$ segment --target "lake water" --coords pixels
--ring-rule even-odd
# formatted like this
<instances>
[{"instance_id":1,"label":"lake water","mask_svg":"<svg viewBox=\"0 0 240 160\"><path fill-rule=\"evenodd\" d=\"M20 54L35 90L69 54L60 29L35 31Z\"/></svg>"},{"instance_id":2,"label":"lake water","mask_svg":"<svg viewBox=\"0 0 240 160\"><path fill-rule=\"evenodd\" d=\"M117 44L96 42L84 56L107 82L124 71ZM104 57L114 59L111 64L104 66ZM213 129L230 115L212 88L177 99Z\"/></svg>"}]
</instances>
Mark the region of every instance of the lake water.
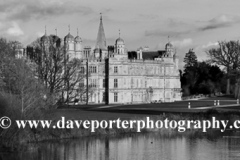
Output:
<instances>
[{"instance_id":1,"label":"lake water","mask_svg":"<svg viewBox=\"0 0 240 160\"><path fill-rule=\"evenodd\" d=\"M0 153L0 159L7 160L58 160L156 160L160 159L165 160L240 160L240 133L232 133L227 136L216 134L205 135L201 133L199 134L186 134L182 135L176 134L167 134L161 135L158 133L149 133L147 134L133 134L124 136L112 137L86 137L75 140L65 140L56 142L43 142L39 144L30 144L27 151L16 154L4 153Z\"/></svg>"}]
</instances>

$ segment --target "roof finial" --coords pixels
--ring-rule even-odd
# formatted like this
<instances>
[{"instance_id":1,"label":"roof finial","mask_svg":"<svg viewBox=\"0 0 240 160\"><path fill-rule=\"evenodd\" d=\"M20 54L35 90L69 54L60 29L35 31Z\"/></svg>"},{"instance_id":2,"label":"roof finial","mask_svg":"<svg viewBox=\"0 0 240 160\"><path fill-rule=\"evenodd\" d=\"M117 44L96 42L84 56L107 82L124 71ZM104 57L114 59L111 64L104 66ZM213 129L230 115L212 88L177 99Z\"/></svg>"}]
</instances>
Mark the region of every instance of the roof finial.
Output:
<instances>
[{"instance_id":1,"label":"roof finial","mask_svg":"<svg viewBox=\"0 0 240 160\"><path fill-rule=\"evenodd\" d=\"M68 25L69 31L70 34L70 24Z\"/></svg>"},{"instance_id":2,"label":"roof finial","mask_svg":"<svg viewBox=\"0 0 240 160\"><path fill-rule=\"evenodd\" d=\"M46 26L45 24L45 35L47 35Z\"/></svg>"},{"instance_id":3,"label":"roof finial","mask_svg":"<svg viewBox=\"0 0 240 160\"><path fill-rule=\"evenodd\" d=\"M170 36L168 34L168 44L170 41Z\"/></svg>"},{"instance_id":4,"label":"roof finial","mask_svg":"<svg viewBox=\"0 0 240 160\"><path fill-rule=\"evenodd\" d=\"M77 29L77 37L78 35L78 27Z\"/></svg>"},{"instance_id":5,"label":"roof finial","mask_svg":"<svg viewBox=\"0 0 240 160\"><path fill-rule=\"evenodd\" d=\"M100 13L100 19L102 22L102 13Z\"/></svg>"},{"instance_id":6,"label":"roof finial","mask_svg":"<svg viewBox=\"0 0 240 160\"><path fill-rule=\"evenodd\" d=\"M57 37L57 28L55 29L56 35Z\"/></svg>"},{"instance_id":7,"label":"roof finial","mask_svg":"<svg viewBox=\"0 0 240 160\"><path fill-rule=\"evenodd\" d=\"M121 32L120 34L120 28L119 31L119 39L120 37Z\"/></svg>"}]
</instances>

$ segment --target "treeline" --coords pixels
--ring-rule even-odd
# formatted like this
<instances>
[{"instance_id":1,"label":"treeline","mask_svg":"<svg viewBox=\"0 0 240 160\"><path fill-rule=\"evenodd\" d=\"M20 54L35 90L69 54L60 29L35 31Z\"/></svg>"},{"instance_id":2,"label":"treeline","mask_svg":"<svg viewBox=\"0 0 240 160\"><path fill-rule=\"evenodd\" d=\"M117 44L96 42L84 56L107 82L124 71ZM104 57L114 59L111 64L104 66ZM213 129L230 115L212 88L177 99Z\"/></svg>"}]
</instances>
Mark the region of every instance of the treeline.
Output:
<instances>
[{"instance_id":1,"label":"treeline","mask_svg":"<svg viewBox=\"0 0 240 160\"><path fill-rule=\"evenodd\" d=\"M28 138L34 138L34 130L27 128L24 130L18 129L14 121L18 119L37 119L43 117L44 113L51 107L51 102L49 102L50 98L45 97L49 97L49 93L42 83L36 77L30 65L23 59L19 59L15 58L17 49L22 45L18 42L12 41L8 41L4 38L0 38L0 57L1 55L0 64L0 71L1 75L0 80L0 117L5 116L9 117L12 121L11 127L7 129L0 129L0 136L1 134L0 143L0 149L2 145L3 146L12 148L16 147L19 142L23 142L29 140Z\"/></svg>"},{"instance_id":2,"label":"treeline","mask_svg":"<svg viewBox=\"0 0 240 160\"><path fill-rule=\"evenodd\" d=\"M190 49L188 53L186 53L184 60L185 64L183 72L181 70L180 72L182 89L183 91L183 96L187 96L197 94L210 94L220 92L225 92L225 74L219 67L215 65L211 65L210 63L203 61L204 62L199 62L196 55L193 51L193 49Z\"/></svg>"},{"instance_id":3,"label":"treeline","mask_svg":"<svg viewBox=\"0 0 240 160\"><path fill-rule=\"evenodd\" d=\"M205 51L209 59L205 61L201 62L198 61L195 53L192 48L186 54L184 59L185 65L183 71L180 71L183 96L187 96L195 94L214 94L218 92L229 94L234 94L235 90L235 84L239 78L240 72L239 73L240 67L240 45L239 41L219 41L217 46L216 46Z\"/></svg>"},{"instance_id":4,"label":"treeline","mask_svg":"<svg viewBox=\"0 0 240 160\"><path fill-rule=\"evenodd\" d=\"M84 81L85 75L84 71L80 71L82 64L81 60L74 58L69 57L66 53L66 47L61 42L60 38L54 35L50 35L40 39L37 39L27 46L26 53L31 62L35 64L35 73L36 77L40 80L49 91L52 96L54 96L55 100L61 103L65 103L72 102L85 94L86 94L86 86L82 85Z\"/></svg>"},{"instance_id":5,"label":"treeline","mask_svg":"<svg viewBox=\"0 0 240 160\"><path fill-rule=\"evenodd\" d=\"M20 58L16 58L17 50L22 45L18 42L8 41L4 38L0 38L0 85L0 117L7 116L12 120L12 124L10 128L6 129L0 129L0 151L2 147L17 148L17 145L23 143L30 141L37 141L54 135L57 137L62 135L53 134L53 131L49 130L25 128L26 129L18 129L14 120L48 119L50 111L58 106L58 102L66 103L71 101L81 94L85 94L85 86L80 85L86 74L80 72L81 61L76 59L69 59L64 52L64 46L56 45L56 42L52 36L50 36L45 39L47 39L47 44L38 39L31 43L27 48L27 57Z\"/></svg>"}]
</instances>

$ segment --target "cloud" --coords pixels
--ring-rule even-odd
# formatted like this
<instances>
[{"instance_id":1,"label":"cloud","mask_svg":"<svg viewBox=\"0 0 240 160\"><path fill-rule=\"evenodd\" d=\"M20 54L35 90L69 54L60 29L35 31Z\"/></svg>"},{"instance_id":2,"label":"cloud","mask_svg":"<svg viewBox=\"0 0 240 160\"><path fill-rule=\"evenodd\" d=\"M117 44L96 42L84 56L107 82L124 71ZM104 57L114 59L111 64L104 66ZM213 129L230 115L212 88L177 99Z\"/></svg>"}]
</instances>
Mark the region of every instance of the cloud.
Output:
<instances>
[{"instance_id":1,"label":"cloud","mask_svg":"<svg viewBox=\"0 0 240 160\"><path fill-rule=\"evenodd\" d=\"M182 48L185 47L192 45L193 41L191 38L187 38L179 41L172 41L173 46L176 47Z\"/></svg>"},{"instance_id":2,"label":"cloud","mask_svg":"<svg viewBox=\"0 0 240 160\"><path fill-rule=\"evenodd\" d=\"M158 29L147 30L145 31L145 35L146 37L151 36L151 37L156 36L168 37L166 36L174 37L179 37L183 35L188 35L196 31L196 27L195 24L189 23L189 21L187 22L185 22L181 20L174 18L168 18L164 21L162 21L162 26L157 28ZM164 28L166 29L163 29Z\"/></svg>"},{"instance_id":3,"label":"cloud","mask_svg":"<svg viewBox=\"0 0 240 160\"><path fill-rule=\"evenodd\" d=\"M187 34L191 32L190 30L178 31L164 31L159 29L157 30L146 30L145 32L145 36L161 36L165 37L167 36L174 37L178 37L178 36Z\"/></svg>"},{"instance_id":4,"label":"cloud","mask_svg":"<svg viewBox=\"0 0 240 160\"><path fill-rule=\"evenodd\" d=\"M39 31L41 32L36 32L37 37L42 37L44 34L44 32Z\"/></svg>"},{"instance_id":5,"label":"cloud","mask_svg":"<svg viewBox=\"0 0 240 160\"><path fill-rule=\"evenodd\" d=\"M163 36L178 37L184 35L186 35L192 33L200 32L204 31L217 29L220 28L229 27L237 23L240 23L240 16L232 15L222 15L215 17L210 20L206 21L201 21L200 26L196 26L196 24L186 23L180 20L169 18L166 23L167 23L167 26L168 30L157 29L153 30L146 30L145 32L145 36ZM171 31L170 29L171 27Z\"/></svg>"},{"instance_id":6,"label":"cloud","mask_svg":"<svg viewBox=\"0 0 240 160\"><path fill-rule=\"evenodd\" d=\"M218 47L218 42L214 42L210 41L209 42L204 44L198 45L195 47L194 46L194 50L198 58L198 60L207 60L208 58L207 54L206 53L206 52L208 49Z\"/></svg>"},{"instance_id":7,"label":"cloud","mask_svg":"<svg viewBox=\"0 0 240 160\"><path fill-rule=\"evenodd\" d=\"M183 27L186 28L190 28L194 27L190 24L178 19L174 18L168 18L167 23L168 23L168 27L175 28Z\"/></svg>"},{"instance_id":8,"label":"cloud","mask_svg":"<svg viewBox=\"0 0 240 160\"><path fill-rule=\"evenodd\" d=\"M27 0L20 1L16 0L11 0L7 1L3 1L5 2L3 3L0 2L0 13L6 15L7 15L5 19L14 20L19 20L26 21L34 19L39 19L43 18L56 17L60 15L70 14L79 13L77 14L87 15L93 13L93 11L91 8L82 6L77 4L73 1L62 1L50 0L46 1L36 0L37 1Z\"/></svg>"},{"instance_id":9,"label":"cloud","mask_svg":"<svg viewBox=\"0 0 240 160\"><path fill-rule=\"evenodd\" d=\"M7 31L7 33L11 36L19 36L24 35L24 33L16 22L14 22L12 23L12 27L10 27Z\"/></svg>"},{"instance_id":10,"label":"cloud","mask_svg":"<svg viewBox=\"0 0 240 160\"><path fill-rule=\"evenodd\" d=\"M222 15L217 17L216 17L206 22L207 24L204 26L199 28L200 31L203 31L216 29L226 27L232 26L233 24L238 23L240 22L240 17L238 16L226 15Z\"/></svg>"},{"instance_id":11,"label":"cloud","mask_svg":"<svg viewBox=\"0 0 240 160\"><path fill-rule=\"evenodd\" d=\"M138 16L140 16L137 18L141 17L139 18L144 19L151 20L156 19L160 16L152 14L139 14Z\"/></svg>"},{"instance_id":12,"label":"cloud","mask_svg":"<svg viewBox=\"0 0 240 160\"><path fill-rule=\"evenodd\" d=\"M217 42L208 42L208 43L201 46L201 48L205 49L218 46L219 43Z\"/></svg>"}]
</instances>

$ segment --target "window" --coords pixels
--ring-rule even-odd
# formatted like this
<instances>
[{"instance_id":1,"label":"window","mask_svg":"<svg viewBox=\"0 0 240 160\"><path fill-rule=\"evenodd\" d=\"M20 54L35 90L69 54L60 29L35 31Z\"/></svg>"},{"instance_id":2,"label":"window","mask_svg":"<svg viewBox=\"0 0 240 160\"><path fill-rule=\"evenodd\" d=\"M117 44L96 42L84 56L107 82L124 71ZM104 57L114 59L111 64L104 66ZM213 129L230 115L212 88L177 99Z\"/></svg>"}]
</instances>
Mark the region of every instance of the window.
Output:
<instances>
[{"instance_id":1,"label":"window","mask_svg":"<svg viewBox=\"0 0 240 160\"><path fill-rule=\"evenodd\" d=\"M84 82L80 82L79 85L80 88L83 88L84 86Z\"/></svg>"},{"instance_id":2,"label":"window","mask_svg":"<svg viewBox=\"0 0 240 160\"><path fill-rule=\"evenodd\" d=\"M102 68L103 73L105 73L105 67Z\"/></svg>"},{"instance_id":3,"label":"window","mask_svg":"<svg viewBox=\"0 0 240 160\"><path fill-rule=\"evenodd\" d=\"M102 102L105 102L106 96L105 97L105 92L103 92L103 97Z\"/></svg>"},{"instance_id":4,"label":"window","mask_svg":"<svg viewBox=\"0 0 240 160\"><path fill-rule=\"evenodd\" d=\"M92 73L92 66L89 66L89 72Z\"/></svg>"},{"instance_id":5,"label":"window","mask_svg":"<svg viewBox=\"0 0 240 160\"><path fill-rule=\"evenodd\" d=\"M94 73L97 73L97 68L98 67L94 66Z\"/></svg>"},{"instance_id":6,"label":"window","mask_svg":"<svg viewBox=\"0 0 240 160\"><path fill-rule=\"evenodd\" d=\"M118 67L116 66L114 66L114 73L118 73Z\"/></svg>"},{"instance_id":7,"label":"window","mask_svg":"<svg viewBox=\"0 0 240 160\"><path fill-rule=\"evenodd\" d=\"M93 81L94 83L93 82L95 89L97 86L97 79L93 79L95 80Z\"/></svg>"},{"instance_id":8,"label":"window","mask_svg":"<svg viewBox=\"0 0 240 160\"><path fill-rule=\"evenodd\" d=\"M119 55L120 51L118 48L118 53Z\"/></svg>"},{"instance_id":9,"label":"window","mask_svg":"<svg viewBox=\"0 0 240 160\"><path fill-rule=\"evenodd\" d=\"M91 87L96 88L97 84L97 79L89 79L90 88Z\"/></svg>"},{"instance_id":10,"label":"window","mask_svg":"<svg viewBox=\"0 0 240 160\"><path fill-rule=\"evenodd\" d=\"M105 88L105 79L103 79L103 88Z\"/></svg>"},{"instance_id":11,"label":"window","mask_svg":"<svg viewBox=\"0 0 240 160\"><path fill-rule=\"evenodd\" d=\"M89 67L90 73L97 73L97 67L95 66L91 66Z\"/></svg>"},{"instance_id":12,"label":"window","mask_svg":"<svg viewBox=\"0 0 240 160\"><path fill-rule=\"evenodd\" d=\"M114 102L117 102L118 100L118 93L114 93Z\"/></svg>"},{"instance_id":13,"label":"window","mask_svg":"<svg viewBox=\"0 0 240 160\"><path fill-rule=\"evenodd\" d=\"M114 88L118 88L118 79L114 79Z\"/></svg>"},{"instance_id":14,"label":"window","mask_svg":"<svg viewBox=\"0 0 240 160\"><path fill-rule=\"evenodd\" d=\"M80 73L84 73L85 71L84 67L81 67L80 72Z\"/></svg>"}]
</instances>

